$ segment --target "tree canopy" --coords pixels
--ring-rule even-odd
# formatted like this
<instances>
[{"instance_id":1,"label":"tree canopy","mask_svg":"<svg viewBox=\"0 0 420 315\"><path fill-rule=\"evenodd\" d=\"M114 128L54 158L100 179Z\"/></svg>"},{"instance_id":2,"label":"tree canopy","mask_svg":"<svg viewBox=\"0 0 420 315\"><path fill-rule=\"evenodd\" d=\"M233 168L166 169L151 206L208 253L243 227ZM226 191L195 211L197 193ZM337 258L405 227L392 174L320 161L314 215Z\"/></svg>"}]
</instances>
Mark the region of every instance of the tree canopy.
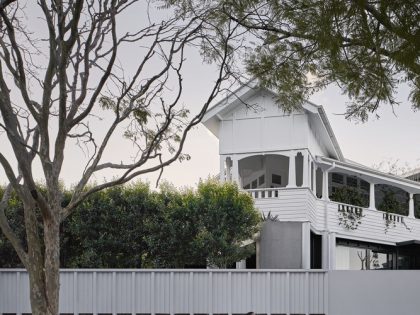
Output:
<instances>
[{"instance_id":1,"label":"tree canopy","mask_svg":"<svg viewBox=\"0 0 420 315\"><path fill-rule=\"evenodd\" d=\"M228 44L235 32L229 25L213 25L207 18L208 8L198 11L194 15L174 16L172 8L163 6L161 2L108 0L30 1L0 0L0 167L6 176L7 185L0 201L0 228L10 242L29 274L30 296L32 314L58 315L59 309L60 226L88 196L107 188L120 185L146 173L159 172L175 161L189 158L183 152L185 140L191 129L200 122L210 104L223 88L225 82L231 78L230 63L233 51ZM188 52L200 50L207 62L216 64L205 91L191 113L185 105L185 68ZM26 242L22 242L5 213L9 200L14 193L22 203ZM63 188L60 182L65 166L74 168L77 178L67 202L63 203ZM128 141L133 152L121 152L117 158L111 158L108 153L115 149L112 144ZM115 175L93 185L95 179L105 171ZM80 147L77 157L69 158L69 147ZM39 190L38 181L45 183L44 190Z\"/></svg>"},{"instance_id":2,"label":"tree canopy","mask_svg":"<svg viewBox=\"0 0 420 315\"><path fill-rule=\"evenodd\" d=\"M420 8L417 0L400 1L388 0L375 1L371 0L325 0L251 0L241 1L219 0L207 1L175 0L169 2L177 4L181 11L186 11L202 6L213 7L213 19L219 23L229 23L234 22L239 25L238 32L242 32L245 50L237 51L242 54L236 60L244 60L248 74L259 79L262 85L277 91L279 104L289 110L299 107L310 94L335 82L350 99L345 117L367 120L370 113L375 113L381 104L398 105L397 90L401 83L407 83L411 89L410 100L414 109L420 108Z\"/></svg>"}]
</instances>

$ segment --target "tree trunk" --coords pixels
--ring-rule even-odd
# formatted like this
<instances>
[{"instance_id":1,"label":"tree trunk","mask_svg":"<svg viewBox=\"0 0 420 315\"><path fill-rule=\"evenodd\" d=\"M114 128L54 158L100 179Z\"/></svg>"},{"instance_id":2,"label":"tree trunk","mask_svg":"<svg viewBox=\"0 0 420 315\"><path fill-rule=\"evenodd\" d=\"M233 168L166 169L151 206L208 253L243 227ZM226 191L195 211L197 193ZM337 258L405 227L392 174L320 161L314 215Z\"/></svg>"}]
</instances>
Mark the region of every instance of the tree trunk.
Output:
<instances>
[{"instance_id":1,"label":"tree trunk","mask_svg":"<svg viewBox=\"0 0 420 315\"><path fill-rule=\"evenodd\" d=\"M28 250L30 254L30 265L28 269L30 289L30 300L33 315L59 315L59 226L59 222L58 218L49 218L44 220L44 246L41 245L35 231L30 231L31 238L28 234Z\"/></svg>"}]
</instances>

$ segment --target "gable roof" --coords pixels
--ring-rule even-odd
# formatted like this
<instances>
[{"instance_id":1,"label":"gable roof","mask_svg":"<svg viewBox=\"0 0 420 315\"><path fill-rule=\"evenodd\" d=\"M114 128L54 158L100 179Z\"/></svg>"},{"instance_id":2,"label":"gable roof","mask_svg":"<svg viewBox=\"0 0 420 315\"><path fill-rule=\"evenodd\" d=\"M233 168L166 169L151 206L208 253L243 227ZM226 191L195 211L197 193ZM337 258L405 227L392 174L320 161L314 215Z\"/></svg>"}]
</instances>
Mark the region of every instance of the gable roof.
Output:
<instances>
[{"instance_id":1,"label":"gable roof","mask_svg":"<svg viewBox=\"0 0 420 315\"><path fill-rule=\"evenodd\" d=\"M228 111L241 103L246 104L246 99L247 99L262 89L263 89L275 95L275 92L265 88L259 87L257 79L252 79L229 94L213 106L207 110L202 122L216 137L219 137L219 125L222 118L222 114ZM302 107L308 113L310 113L315 120L319 121L322 127L321 134L323 142L329 150L333 152L334 157L340 161L344 161L345 160L340 147L324 110L322 106L306 101Z\"/></svg>"}]
</instances>

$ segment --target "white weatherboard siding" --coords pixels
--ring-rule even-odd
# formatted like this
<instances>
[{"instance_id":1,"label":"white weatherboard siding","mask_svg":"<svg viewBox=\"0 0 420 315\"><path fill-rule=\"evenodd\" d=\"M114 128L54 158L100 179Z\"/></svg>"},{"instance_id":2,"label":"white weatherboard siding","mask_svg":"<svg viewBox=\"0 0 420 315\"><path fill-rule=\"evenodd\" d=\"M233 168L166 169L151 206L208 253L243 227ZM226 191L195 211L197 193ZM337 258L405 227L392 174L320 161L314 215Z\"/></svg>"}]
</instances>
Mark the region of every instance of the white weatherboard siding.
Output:
<instances>
[{"instance_id":1,"label":"white weatherboard siding","mask_svg":"<svg viewBox=\"0 0 420 315\"><path fill-rule=\"evenodd\" d=\"M396 242L408 241L414 239L420 239L420 220L403 216L394 216L405 222L395 222L395 228L392 223L386 232L385 226L384 212L363 208L363 217L360 224L356 230L349 230L339 224L339 214L338 207L344 205L336 202L317 199L309 188L279 188L275 189L262 189L246 190L252 195L255 200L255 206L266 215L270 212L273 215L277 215L280 221L310 222L312 230L316 232L327 231L331 233L336 233L337 237L352 239L369 241L379 243L395 245Z\"/></svg>"},{"instance_id":2,"label":"white weatherboard siding","mask_svg":"<svg viewBox=\"0 0 420 315\"><path fill-rule=\"evenodd\" d=\"M290 113L285 113L274 101L272 93L262 90L257 94L243 101L248 104L248 107L241 103L226 113L222 112L220 115L219 135L220 143L219 149L221 154L242 153L272 151L306 148L309 144L311 135L308 119L303 110ZM318 152L322 149L316 144Z\"/></svg>"}]
</instances>

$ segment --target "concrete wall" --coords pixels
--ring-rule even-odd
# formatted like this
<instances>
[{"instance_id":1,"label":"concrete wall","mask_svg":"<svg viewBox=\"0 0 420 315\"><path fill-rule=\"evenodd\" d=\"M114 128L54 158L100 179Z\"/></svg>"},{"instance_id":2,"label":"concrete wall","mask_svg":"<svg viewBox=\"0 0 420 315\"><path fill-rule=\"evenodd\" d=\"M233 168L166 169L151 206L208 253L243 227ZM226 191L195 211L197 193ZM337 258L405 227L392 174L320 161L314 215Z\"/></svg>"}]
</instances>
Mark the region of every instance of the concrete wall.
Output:
<instances>
[{"instance_id":1,"label":"concrete wall","mask_svg":"<svg viewBox=\"0 0 420 315\"><path fill-rule=\"evenodd\" d=\"M259 243L259 252L258 263L260 268L265 269L297 269L302 268L302 223L298 222L282 222L266 221L263 226L261 231L261 235Z\"/></svg>"},{"instance_id":2,"label":"concrete wall","mask_svg":"<svg viewBox=\"0 0 420 315\"><path fill-rule=\"evenodd\" d=\"M419 297L420 289L420 271L329 271L329 314L334 315L377 315L412 315L420 313L420 301Z\"/></svg>"}]
</instances>

